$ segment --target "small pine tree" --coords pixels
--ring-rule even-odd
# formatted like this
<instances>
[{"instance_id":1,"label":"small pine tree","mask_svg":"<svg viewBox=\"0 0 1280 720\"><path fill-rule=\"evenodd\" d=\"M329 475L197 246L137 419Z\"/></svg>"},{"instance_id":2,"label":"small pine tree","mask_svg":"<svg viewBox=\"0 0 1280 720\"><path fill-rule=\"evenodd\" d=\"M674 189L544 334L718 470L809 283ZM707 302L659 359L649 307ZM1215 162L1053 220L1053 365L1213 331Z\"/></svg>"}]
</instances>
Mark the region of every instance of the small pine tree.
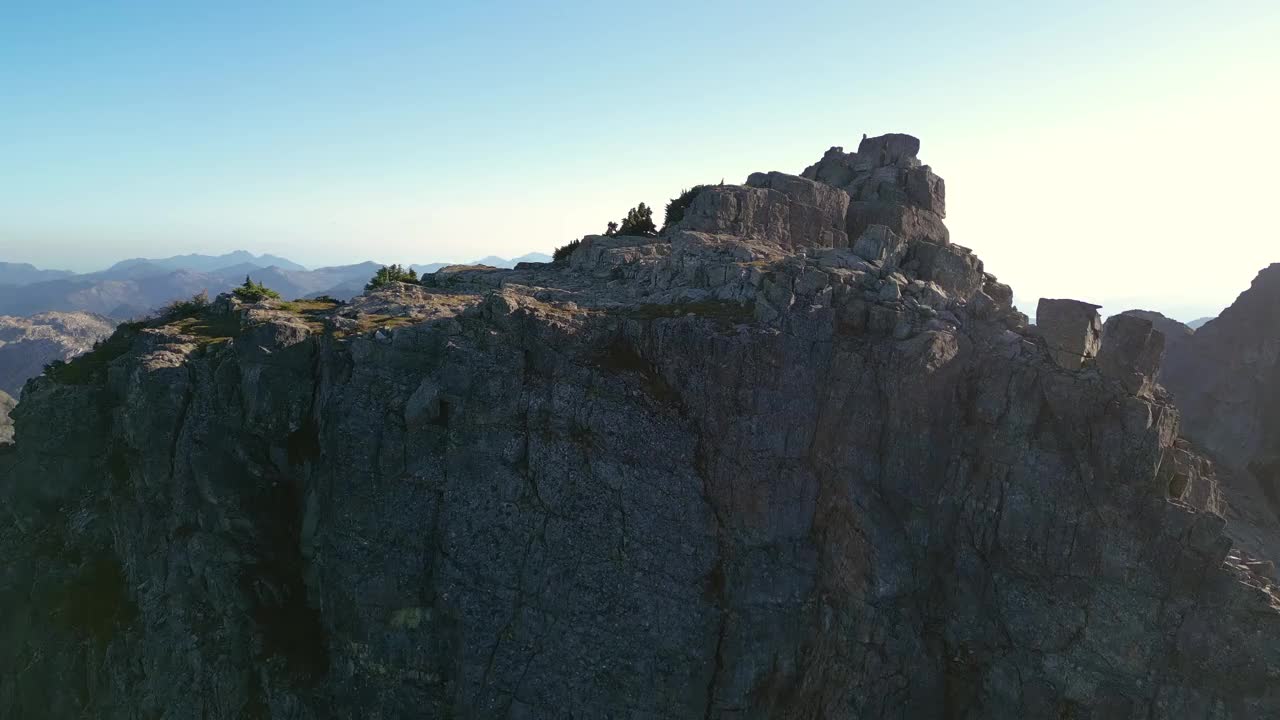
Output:
<instances>
[{"instance_id":1,"label":"small pine tree","mask_svg":"<svg viewBox=\"0 0 1280 720\"><path fill-rule=\"evenodd\" d=\"M364 291L367 293L394 282L416 284L420 281L417 272L411 267L407 269L397 264L393 264L380 268L366 285Z\"/></svg>"},{"instance_id":2,"label":"small pine tree","mask_svg":"<svg viewBox=\"0 0 1280 720\"><path fill-rule=\"evenodd\" d=\"M618 230L618 223L611 221L607 225L607 229L605 235L609 236L613 236L617 234Z\"/></svg>"},{"instance_id":3,"label":"small pine tree","mask_svg":"<svg viewBox=\"0 0 1280 720\"><path fill-rule=\"evenodd\" d=\"M243 302L254 303L267 299L280 299L279 293L266 287L262 284L253 282L247 274L244 284L238 287L233 290L233 295Z\"/></svg>"},{"instance_id":4,"label":"small pine tree","mask_svg":"<svg viewBox=\"0 0 1280 720\"><path fill-rule=\"evenodd\" d=\"M654 236L657 229L652 218L652 211L643 202L629 211L618 229L618 234L622 235L643 236Z\"/></svg>"}]
</instances>

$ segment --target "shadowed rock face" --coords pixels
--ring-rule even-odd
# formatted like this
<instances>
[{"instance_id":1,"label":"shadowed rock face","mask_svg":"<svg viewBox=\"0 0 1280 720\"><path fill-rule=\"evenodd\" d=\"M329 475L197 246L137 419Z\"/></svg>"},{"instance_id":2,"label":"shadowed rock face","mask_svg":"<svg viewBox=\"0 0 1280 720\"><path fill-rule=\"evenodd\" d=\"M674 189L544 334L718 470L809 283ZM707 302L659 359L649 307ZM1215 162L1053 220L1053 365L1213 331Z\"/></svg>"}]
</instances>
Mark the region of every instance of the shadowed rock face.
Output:
<instances>
[{"instance_id":1,"label":"shadowed rock face","mask_svg":"<svg viewBox=\"0 0 1280 720\"><path fill-rule=\"evenodd\" d=\"M1273 557L1280 553L1280 535L1275 529L1280 523L1280 263L1261 270L1251 285L1226 311L1169 346L1160 381L1170 390L1185 417L1184 433L1201 447L1210 452L1222 470L1229 501L1227 512L1237 526L1248 531L1251 551Z\"/></svg>"},{"instance_id":2,"label":"shadowed rock face","mask_svg":"<svg viewBox=\"0 0 1280 720\"><path fill-rule=\"evenodd\" d=\"M587 237L564 264L515 269L460 268L430 276L427 287L394 285L340 307L244 306L224 297L206 317L120 331L106 351L76 362L77 372L34 381L16 412L17 448L0 454L7 521L0 549L11 561L0 589L0 713L7 717L501 717L790 718L1269 717L1279 712L1280 610L1267 581L1251 568L1231 563L1207 464L1177 438L1178 413L1158 387L1143 397L1092 367L1070 372L1056 364L1001 285L968 250L883 227L840 238L841 186L770 176L747 187L708 188L667 238ZM911 166L918 145L898 136L865 144L875 158ZM897 248L871 259L848 248ZM865 161L842 155L854 174Z\"/></svg>"}]
</instances>

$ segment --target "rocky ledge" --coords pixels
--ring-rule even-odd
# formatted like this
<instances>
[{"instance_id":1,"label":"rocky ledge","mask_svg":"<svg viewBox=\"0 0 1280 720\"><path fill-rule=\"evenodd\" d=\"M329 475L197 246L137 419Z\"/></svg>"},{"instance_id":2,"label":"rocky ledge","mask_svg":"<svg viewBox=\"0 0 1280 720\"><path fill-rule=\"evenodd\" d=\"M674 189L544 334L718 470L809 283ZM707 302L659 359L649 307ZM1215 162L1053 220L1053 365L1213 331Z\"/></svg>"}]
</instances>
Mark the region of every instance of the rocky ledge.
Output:
<instances>
[{"instance_id":1,"label":"rocky ledge","mask_svg":"<svg viewBox=\"0 0 1280 720\"><path fill-rule=\"evenodd\" d=\"M7 717L260 717L995 718L1266 717L1280 714L1280 600L1262 568L1231 550L1209 464L1178 436L1179 413L1154 379L1163 341L1142 320L1099 327L1087 310L1049 330L1029 328L1004 286L944 230L944 183L917 159L917 140L895 135L864 140L856 154L834 148L802 176L768 173L699 193L678 225L659 237L587 236L561 265L444 269L419 286L398 284L339 306L325 302L241 305L226 297L202 315L123 328L99 350L29 384L16 411L17 446L0 454L4 506L0 713Z\"/></svg>"}]
</instances>

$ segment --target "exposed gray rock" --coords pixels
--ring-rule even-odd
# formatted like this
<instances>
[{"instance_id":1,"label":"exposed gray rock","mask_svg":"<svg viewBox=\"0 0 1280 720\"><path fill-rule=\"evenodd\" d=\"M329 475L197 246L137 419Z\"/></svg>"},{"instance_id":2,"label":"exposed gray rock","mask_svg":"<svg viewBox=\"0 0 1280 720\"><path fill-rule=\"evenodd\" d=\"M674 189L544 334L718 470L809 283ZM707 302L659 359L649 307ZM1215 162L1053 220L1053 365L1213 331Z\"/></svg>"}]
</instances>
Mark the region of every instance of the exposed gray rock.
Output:
<instances>
[{"instance_id":1,"label":"exposed gray rock","mask_svg":"<svg viewBox=\"0 0 1280 720\"><path fill-rule=\"evenodd\" d=\"M866 228L854 243L852 249L854 253L865 259L880 263L886 266L895 266L907 251L907 243L886 226L882 225L873 225Z\"/></svg>"},{"instance_id":2,"label":"exposed gray rock","mask_svg":"<svg viewBox=\"0 0 1280 720\"><path fill-rule=\"evenodd\" d=\"M1126 314L1121 314L1110 317L1104 325L1100 347L1097 353L1097 366L1102 375L1121 381L1129 392L1146 397L1152 393L1165 351L1165 339L1163 334L1154 328L1150 320Z\"/></svg>"},{"instance_id":3,"label":"exposed gray rock","mask_svg":"<svg viewBox=\"0 0 1280 720\"><path fill-rule=\"evenodd\" d=\"M677 228L685 230L742 237L756 241L774 243L787 249L848 247L848 237L844 227L849 199L847 194L828 185L777 172L751 174L746 186L712 186L697 195Z\"/></svg>"},{"instance_id":4,"label":"exposed gray rock","mask_svg":"<svg viewBox=\"0 0 1280 720\"><path fill-rule=\"evenodd\" d=\"M11 396L0 390L0 445L11 443L13 438L13 426L10 414L16 405L16 401Z\"/></svg>"},{"instance_id":5,"label":"exposed gray rock","mask_svg":"<svg viewBox=\"0 0 1280 720\"><path fill-rule=\"evenodd\" d=\"M6 557L0 604L0 714L5 717L190 718L454 717L809 718L1271 717L1280 712L1280 605L1262 559L1231 552L1207 463L1178 438L1178 412L1159 391L1142 397L1096 372L1065 372L1033 337L1009 326L1014 310L964 250L896 269L877 267L836 246L825 200L771 187L730 187L713 193L691 224L664 238L586 238L564 264L513 269L458 268L420 286L392 285L346 305L317 311L222 300L199 319L121 329L106 352L32 383L15 412L17 444L0 454L0 552ZM883 141L884 161L915 168L909 141ZM944 311L920 303L927 294L948 298Z\"/></svg>"},{"instance_id":6,"label":"exposed gray rock","mask_svg":"<svg viewBox=\"0 0 1280 720\"><path fill-rule=\"evenodd\" d=\"M983 262L967 248L957 245L936 243L917 240L910 245L904 267L914 272L922 279L934 282L950 295L962 298L970 297L982 288L984 280Z\"/></svg>"},{"instance_id":7,"label":"exposed gray rock","mask_svg":"<svg viewBox=\"0 0 1280 720\"><path fill-rule=\"evenodd\" d=\"M1076 300L1066 299L1042 299L1038 303L1036 317L1036 329L1045 340L1055 361L1061 366L1068 369L1078 369L1097 354L1101 339L1102 323L1097 310L1100 306Z\"/></svg>"},{"instance_id":8,"label":"exposed gray rock","mask_svg":"<svg viewBox=\"0 0 1280 720\"><path fill-rule=\"evenodd\" d=\"M892 134L863 140L856 153L844 153L841 147L832 147L820 161L804 171L803 176L843 189L850 195L846 224L848 237L857 238L871 225L885 225L907 240L922 240L945 245L950 239L942 220L945 216L945 184L916 158L920 141L908 135Z\"/></svg>"}]
</instances>

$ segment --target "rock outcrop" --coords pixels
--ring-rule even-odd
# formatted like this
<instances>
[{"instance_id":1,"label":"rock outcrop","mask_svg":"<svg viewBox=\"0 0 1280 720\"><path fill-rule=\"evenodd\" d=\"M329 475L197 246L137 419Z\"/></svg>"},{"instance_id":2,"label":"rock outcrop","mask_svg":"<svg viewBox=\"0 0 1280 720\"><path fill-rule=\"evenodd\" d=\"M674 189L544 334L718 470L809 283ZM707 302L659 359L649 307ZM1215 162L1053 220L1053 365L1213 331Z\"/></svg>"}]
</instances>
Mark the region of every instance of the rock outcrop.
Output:
<instances>
[{"instance_id":1,"label":"rock outcrop","mask_svg":"<svg viewBox=\"0 0 1280 720\"><path fill-rule=\"evenodd\" d=\"M1068 369L1078 369L1097 355L1102 336L1102 322L1097 311L1100 306L1072 299L1041 299L1037 305L1036 327L1048 346L1054 360L1062 367Z\"/></svg>"},{"instance_id":2,"label":"rock outcrop","mask_svg":"<svg viewBox=\"0 0 1280 720\"><path fill-rule=\"evenodd\" d=\"M16 405L16 401L11 396L0 390L0 445L11 443L13 439L13 426L10 414Z\"/></svg>"},{"instance_id":3,"label":"rock outcrop","mask_svg":"<svg viewBox=\"0 0 1280 720\"><path fill-rule=\"evenodd\" d=\"M203 316L123 328L104 347L29 385L15 412L17 445L0 454L0 551L9 559L0 597L0 716L190 718L448 717L815 718L1268 717L1280 713L1280 604L1264 568L1231 552L1208 464L1178 437L1179 413L1158 386L1137 393L1121 374L1060 366L980 260L939 232L943 183L918 162L912 137L867 139L857 154L831 153L802 177L754 174L747 185L707 188L664 238L587 236L563 264L441 270L422 286L392 285L344 306L218 303ZM1115 367L1140 367L1146 348L1126 328Z\"/></svg>"},{"instance_id":4,"label":"rock outcrop","mask_svg":"<svg viewBox=\"0 0 1280 720\"><path fill-rule=\"evenodd\" d=\"M26 317L0 316L0 390L15 396L21 393L23 385L27 380L40 374L45 365L53 361L66 361L93 348L94 344L110 336L116 326L115 322L105 317L89 313L73 312L48 312Z\"/></svg>"},{"instance_id":5,"label":"rock outcrop","mask_svg":"<svg viewBox=\"0 0 1280 720\"><path fill-rule=\"evenodd\" d=\"M1193 332L1177 333L1178 342L1170 344L1160 379L1173 395L1184 416L1184 434L1212 456L1223 478L1227 514L1249 551L1274 558L1280 551L1280 464L1280 263L1262 269L1251 285L1228 309Z\"/></svg>"},{"instance_id":6,"label":"rock outcrop","mask_svg":"<svg viewBox=\"0 0 1280 720\"><path fill-rule=\"evenodd\" d=\"M1165 352L1165 339L1163 334L1154 328L1151 321L1134 316L1121 314L1109 318L1104 325L1097 355L1097 366L1102 375L1120 381L1128 391L1140 396L1148 396L1155 392L1157 380Z\"/></svg>"}]
</instances>

